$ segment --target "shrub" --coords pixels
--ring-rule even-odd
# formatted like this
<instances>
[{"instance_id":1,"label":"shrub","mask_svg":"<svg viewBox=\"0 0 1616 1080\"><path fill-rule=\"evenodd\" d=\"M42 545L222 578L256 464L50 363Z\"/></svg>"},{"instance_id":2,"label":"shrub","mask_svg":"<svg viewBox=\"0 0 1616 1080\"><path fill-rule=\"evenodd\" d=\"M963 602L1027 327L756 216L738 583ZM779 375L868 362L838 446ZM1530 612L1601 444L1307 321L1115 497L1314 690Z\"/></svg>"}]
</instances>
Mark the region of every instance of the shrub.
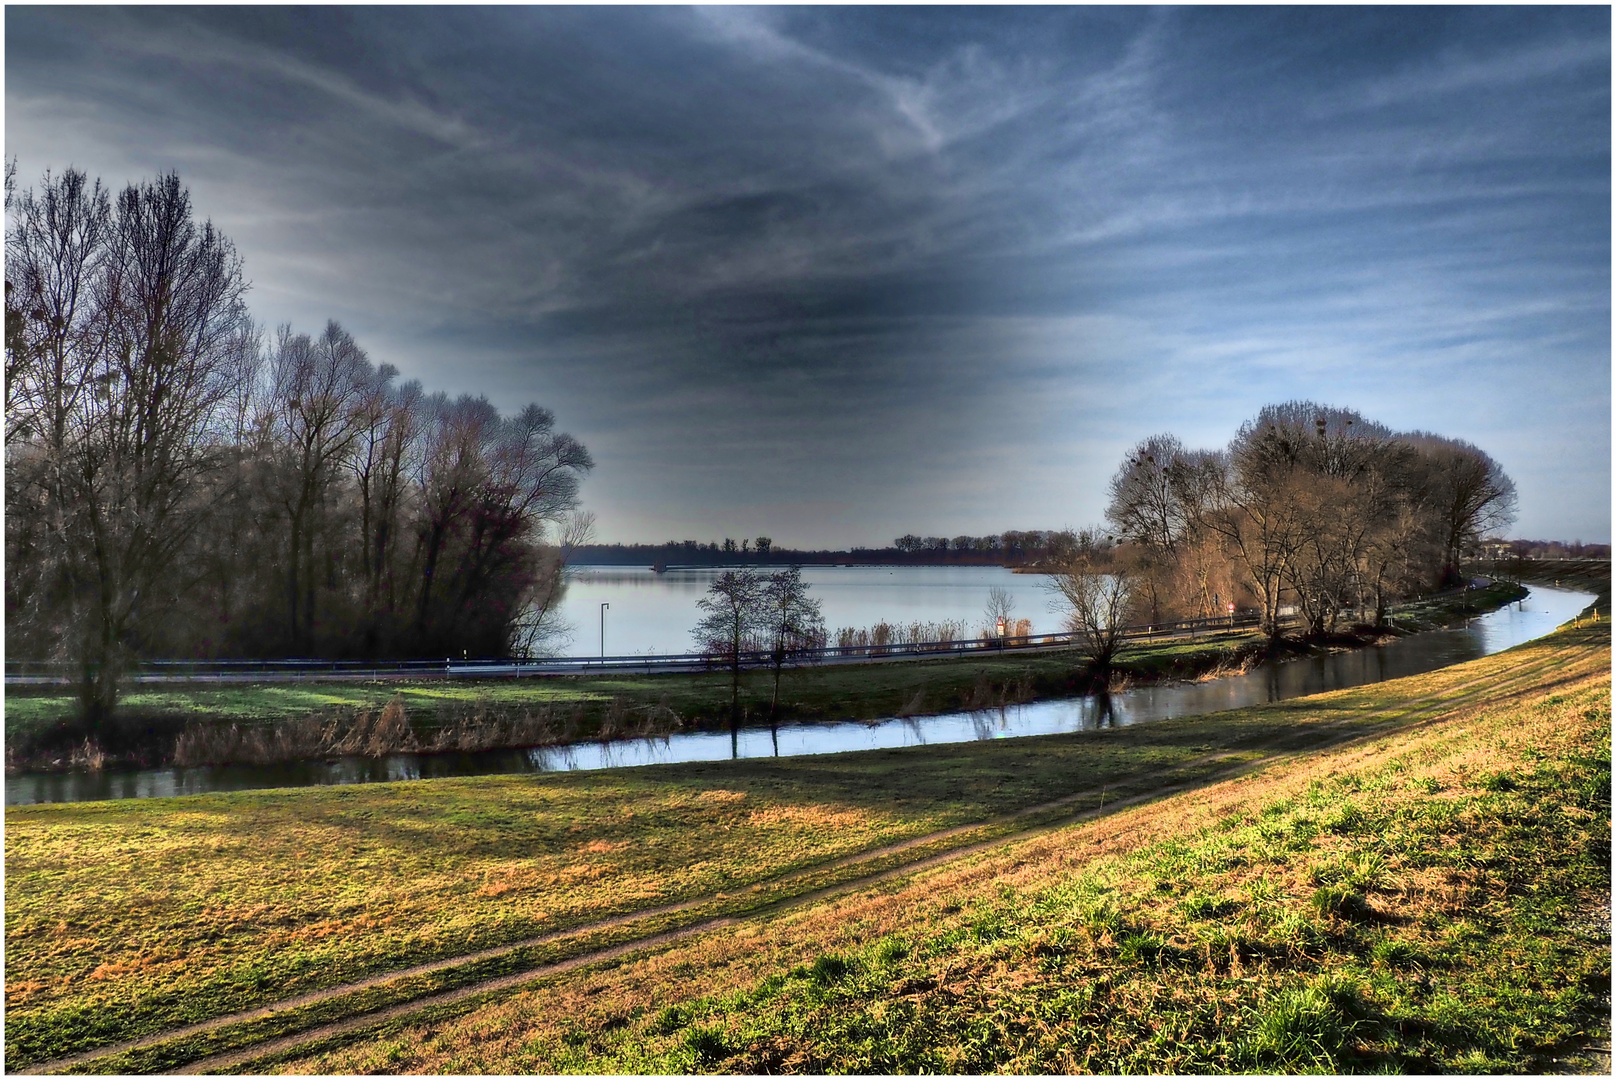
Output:
<instances>
[{"instance_id":1,"label":"shrub","mask_svg":"<svg viewBox=\"0 0 1616 1080\"><path fill-rule=\"evenodd\" d=\"M1168 949L1165 940L1158 935L1146 932L1127 933L1120 942L1118 953L1120 960L1131 963L1152 963Z\"/></svg>"},{"instance_id":2,"label":"shrub","mask_svg":"<svg viewBox=\"0 0 1616 1080\"><path fill-rule=\"evenodd\" d=\"M652 1027L658 1033L664 1035L670 1035L682 1028L690 1021L688 1016L678 1005L670 1005L663 1009L653 1022Z\"/></svg>"},{"instance_id":3,"label":"shrub","mask_svg":"<svg viewBox=\"0 0 1616 1080\"><path fill-rule=\"evenodd\" d=\"M1377 942L1371 949L1371 958L1376 964L1387 967L1401 969L1421 966L1426 960L1417 949L1405 942L1388 939Z\"/></svg>"},{"instance_id":4,"label":"shrub","mask_svg":"<svg viewBox=\"0 0 1616 1080\"><path fill-rule=\"evenodd\" d=\"M877 963L888 965L903 959L909 954L909 947L903 939L895 936L887 936L879 941L871 952Z\"/></svg>"}]
</instances>

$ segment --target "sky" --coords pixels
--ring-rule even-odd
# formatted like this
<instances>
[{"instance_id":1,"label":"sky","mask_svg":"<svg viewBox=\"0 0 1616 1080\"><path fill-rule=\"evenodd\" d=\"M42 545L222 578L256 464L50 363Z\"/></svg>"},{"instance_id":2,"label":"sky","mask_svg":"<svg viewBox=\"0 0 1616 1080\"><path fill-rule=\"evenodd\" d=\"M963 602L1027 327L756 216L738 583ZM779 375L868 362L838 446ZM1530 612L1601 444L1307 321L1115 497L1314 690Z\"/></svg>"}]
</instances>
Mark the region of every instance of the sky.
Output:
<instances>
[{"instance_id":1,"label":"sky","mask_svg":"<svg viewBox=\"0 0 1616 1080\"><path fill-rule=\"evenodd\" d=\"M1082 527L1102 520L1108 482L1131 445L1164 431L1195 447L1220 447L1265 404L1299 398L1349 408L1397 430L1422 429L1474 442L1498 460L1520 488L1518 537L1609 542L1611 534L1611 27L1608 7L1457 8L117 8L8 6L5 10L5 149L24 185L71 165L118 186L174 169L243 255L254 317L312 332L336 318L370 353L433 390L485 395L506 411L537 400L595 457L582 497L605 543L766 536L792 547L887 545L894 537Z\"/></svg>"}]
</instances>

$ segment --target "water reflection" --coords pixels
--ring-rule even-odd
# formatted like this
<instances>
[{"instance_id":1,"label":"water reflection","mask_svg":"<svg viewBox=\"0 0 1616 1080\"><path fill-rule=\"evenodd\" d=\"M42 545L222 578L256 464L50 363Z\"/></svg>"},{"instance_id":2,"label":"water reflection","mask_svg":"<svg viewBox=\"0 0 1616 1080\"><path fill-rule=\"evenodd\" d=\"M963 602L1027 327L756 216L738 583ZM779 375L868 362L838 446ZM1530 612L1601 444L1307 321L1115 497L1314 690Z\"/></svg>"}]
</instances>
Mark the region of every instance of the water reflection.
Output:
<instances>
[{"instance_id":1,"label":"water reflection","mask_svg":"<svg viewBox=\"0 0 1616 1080\"><path fill-rule=\"evenodd\" d=\"M1107 728L1116 726L1116 706L1113 697L1109 691L1101 690L1090 698L1092 705L1092 720L1091 729Z\"/></svg>"},{"instance_id":2,"label":"water reflection","mask_svg":"<svg viewBox=\"0 0 1616 1080\"><path fill-rule=\"evenodd\" d=\"M639 740L487 752L338 759L269 766L230 766L121 772L24 774L6 778L7 805L127 798L148 798L250 789L382 782L481 774L548 772L771 756L782 757L1095 730L1243 707L1412 675L1497 652L1549 632L1592 601L1590 594L1539 587L1523 602L1477 618L1466 628L1415 635L1383 646L1265 666L1245 675L1192 684L1150 685L1124 692L943 715L693 733Z\"/></svg>"}]
</instances>

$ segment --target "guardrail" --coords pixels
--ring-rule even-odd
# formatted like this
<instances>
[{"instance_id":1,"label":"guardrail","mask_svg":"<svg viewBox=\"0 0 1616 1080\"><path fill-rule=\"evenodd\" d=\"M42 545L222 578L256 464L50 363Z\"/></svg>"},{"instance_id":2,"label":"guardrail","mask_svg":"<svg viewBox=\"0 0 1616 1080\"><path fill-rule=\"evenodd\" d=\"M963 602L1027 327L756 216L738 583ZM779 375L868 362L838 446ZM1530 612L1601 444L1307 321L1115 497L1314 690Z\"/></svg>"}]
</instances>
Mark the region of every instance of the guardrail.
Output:
<instances>
[{"instance_id":1,"label":"guardrail","mask_svg":"<svg viewBox=\"0 0 1616 1080\"><path fill-rule=\"evenodd\" d=\"M730 665L728 657L690 652L685 654L584 657L513 658L378 661L298 659L234 660L149 660L133 665L128 680L137 683L196 682L278 682L420 678L515 678L542 675L605 672L703 671ZM791 651L785 662L792 666L884 659L1069 648L1082 636L1067 632L1019 637L963 639L959 641L832 646ZM1255 612L1235 615L1128 626L1121 631L1125 640L1147 640L1253 627L1261 621ZM74 681L78 666L68 662L7 660L5 664L5 685L65 685ZM765 649L742 652L739 663L747 670L773 666L773 654Z\"/></svg>"}]
</instances>

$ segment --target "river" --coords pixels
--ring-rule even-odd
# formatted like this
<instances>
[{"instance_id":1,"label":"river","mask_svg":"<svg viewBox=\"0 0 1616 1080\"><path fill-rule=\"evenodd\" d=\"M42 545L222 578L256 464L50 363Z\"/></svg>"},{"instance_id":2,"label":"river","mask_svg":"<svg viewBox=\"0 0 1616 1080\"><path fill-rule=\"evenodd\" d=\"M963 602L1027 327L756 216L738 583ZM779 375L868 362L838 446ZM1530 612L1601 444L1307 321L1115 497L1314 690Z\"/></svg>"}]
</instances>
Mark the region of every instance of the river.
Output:
<instances>
[{"instance_id":1,"label":"river","mask_svg":"<svg viewBox=\"0 0 1616 1080\"><path fill-rule=\"evenodd\" d=\"M1245 675L1190 684L1156 684L1109 696L1048 700L999 709L875 721L789 725L729 733L685 733L663 738L466 754L398 755L378 759L350 758L269 766L228 766L119 771L21 774L5 778L5 800L8 805L185 795L234 790L397 781L450 776L608 768L741 757L792 756L1084 731L1233 709L1416 674L1495 653L1546 634L1590 604L1595 597L1583 592L1534 585L1527 599L1472 620L1468 626L1413 635L1376 647L1267 665Z\"/></svg>"}]
</instances>

